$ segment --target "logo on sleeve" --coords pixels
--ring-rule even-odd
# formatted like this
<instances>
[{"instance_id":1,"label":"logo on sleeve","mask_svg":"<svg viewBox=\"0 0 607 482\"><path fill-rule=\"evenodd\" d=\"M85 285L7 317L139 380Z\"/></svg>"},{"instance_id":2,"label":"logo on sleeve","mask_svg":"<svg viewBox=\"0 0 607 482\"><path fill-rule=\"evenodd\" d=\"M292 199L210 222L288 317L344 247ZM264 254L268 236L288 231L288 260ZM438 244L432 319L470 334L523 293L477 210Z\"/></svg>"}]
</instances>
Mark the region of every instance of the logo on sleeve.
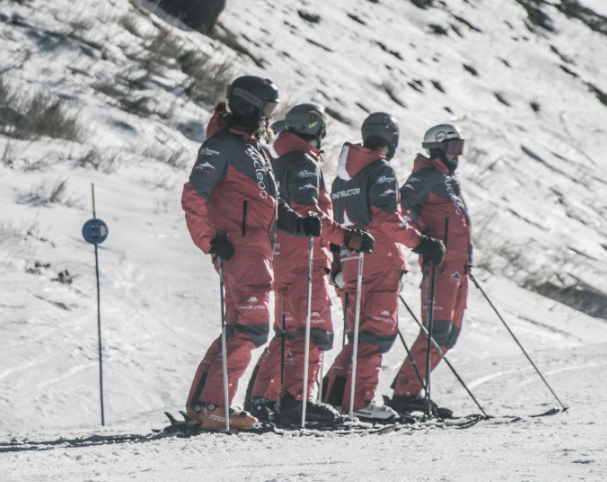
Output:
<instances>
[{"instance_id":1,"label":"logo on sleeve","mask_svg":"<svg viewBox=\"0 0 607 482\"><path fill-rule=\"evenodd\" d=\"M298 177L300 178L317 177L317 173L316 172L312 172L307 170L303 170L298 173Z\"/></svg>"},{"instance_id":2,"label":"logo on sleeve","mask_svg":"<svg viewBox=\"0 0 607 482\"><path fill-rule=\"evenodd\" d=\"M304 185L299 187L299 190L306 190L310 189L317 190L317 187L313 185L310 183Z\"/></svg>"},{"instance_id":3,"label":"logo on sleeve","mask_svg":"<svg viewBox=\"0 0 607 482\"><path fill-rule=\"evenodd\" d=\"M395 179L394 177L382 176L381 177L377 179L377 183L380 184L388 183L394 181L395 181Z\"/></svg>"},{"instance_id":4,"label":"logo on sleeve","mask_svg":"<svg viewBox=\"0 0 607 482\"><path fill-rule=\"evenodd\" d=\"M396 191L392 189L389 189L380 194L381 197L389 196L393 194L396 194Z\"/></svg>"},{"instance_id":5,"label":"logo on sleeve","mask_svg":"<svg viewBox=\"0 0 607 482\"><path fill-rule=\"evenodd\" d=\"M216 172L216 170L214 166L207 162L204 162L204 163L196 165L193 170L199 170L204 172L208 172L212 173Z\"/></svg>"},{"instance_id":6,"label":"logo on sleeve","mask_svg":"<svg viewBox=\"0 0 607 482\"><path fill-rule=\"evenodd\" d=\"M220 152L209 148L208 147L204 147L206 148L200 150L199 153L199 157L206 156L220 155Z\"/></svg>"}]
</instances>

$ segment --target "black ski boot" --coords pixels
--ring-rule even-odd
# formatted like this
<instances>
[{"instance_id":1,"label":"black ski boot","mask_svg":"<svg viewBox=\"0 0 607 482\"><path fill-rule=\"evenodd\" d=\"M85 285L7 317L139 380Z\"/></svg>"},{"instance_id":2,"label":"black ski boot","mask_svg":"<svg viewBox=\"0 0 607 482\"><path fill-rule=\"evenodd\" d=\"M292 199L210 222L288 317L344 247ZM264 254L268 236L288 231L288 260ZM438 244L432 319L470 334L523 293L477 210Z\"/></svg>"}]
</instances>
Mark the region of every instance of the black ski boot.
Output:
<instances>
[{"instance_id":1,"label":"black ski boot","mask_svg":"<svg viewBox=\"0 0 607 482\"><path fill-rule=\"evenodd\" d=\"M308 400L306 407L306 423L317 426L332 426L343 421L343 418L338 411L328 404L321 403L314 400ZM278 403L278 412L277 423L284 426L299 426L301 423L303 403L295 399L291 394L287 392Z\"/></svg>"},{"instance_id":2,"label":"black ski boot","mask_svg":"<svg viewBox=\"0 0 607 482\"><path fill-rule=\"evenodd\" d=\"M413 396L400 396L396 395L391 399L384 397L389 403L385 403L401 415L408 415L414 412L420 412L425 413L425 398L420 394ZM431 401L433 413L444 419L453 418L453 411L447 408L438 406L432 401Z\"/></svg>"},{"instance_id":3,"label":"black ski boot","mask_svg":"<svg viewBox=\"0 0 607 482\"><path fill-rule=\"evenodd\" d=\"M248 407L248 411L255 417L262 421L270 422L274 422L277 416L277 414L275 406L277 402L271 401L261 397L257 398L253 397L249 399Z\"/></svg>"}]
</instances>

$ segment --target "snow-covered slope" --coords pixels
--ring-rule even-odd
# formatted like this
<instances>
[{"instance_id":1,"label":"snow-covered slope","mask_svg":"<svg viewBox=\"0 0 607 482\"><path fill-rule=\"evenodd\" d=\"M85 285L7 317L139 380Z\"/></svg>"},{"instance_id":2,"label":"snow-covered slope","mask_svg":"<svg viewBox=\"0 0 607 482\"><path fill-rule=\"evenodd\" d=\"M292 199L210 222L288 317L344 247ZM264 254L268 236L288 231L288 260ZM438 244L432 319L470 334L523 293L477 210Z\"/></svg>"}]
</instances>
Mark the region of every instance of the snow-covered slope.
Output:
<instances>
[{"instance_id":1,"label":"snow-covered slope","mask_svg":"<svg viewBox=\"0 0 607 482\"><path fill-rule=\"evenodd\" d=\"M67 451L67 467L58 457L34 458L32 472L23 468L27 455L7 461L9 480L83 480L89 469L104 462L115 464L114 472L100 471L95 480L124 480L136 459L134 473L151 468L154 480L178 480L156 461L159 450L178 460L180 480L189 480L186 467L215 462L200 453L211 451L229 465L231 452L245 450L256 456L254 480L327 480L349 472L355 480L400 480L403 457L422 480L434 480L425 462L462 457L470 469L454 471L451 480L554 480L559 474L601 481L599 439L605 424L589 425L588 414L604 415L600 356L607 342L606 323L519 287L523 284L579 280L600 290L607 286L606 107L598 97L607 90L607 37L560 13L554 1L542 5L555 30L529 29L525 10L518 1L445 1L425 10L403 0L313 0L286 2L230 0L216 35L249 54L237 53L223 42L200 35L145 3L141 9L136 1L0 0L0 73L4 88L30 99L38 90L54 96L79 116L81 131L69 141L45 136L22 139L0 134L0 426L3 438L88 433L99 425L96 297L93 248L80 238L81 225L91 217L90 184L95 183L98 216L109 224L110 236L100 250L107 431L143 431L162 424L162 411L181 409L198 361L219 329L218 279L209 262L191 243L180 209L180 193L204 131L215 89L230 75L253 73L274 79L286 105L313 100L327 105L332 116L323 168L331 182L340 144L358 140L358 128L368 111L385 110L398 116L402 141L394 162L401 181L407 177L425 130L436 122L453 121L462 127L471 146L460 169L476 229L478 277L571 409L572 416L544 422L526 420L520 428L489 427L464 433L416 432L410 438L398 433L376 444L368 474L355 456L368 442L292 440L202 438L196 441L93 451L83 456ZM491 413L529 413L553 402L483 299L472 290L464 332L450 358ZM476 410L444 365L435 377L437 399L463 413ZM404 354L397 345L385 358L380 387L385 394ZM336 471L308 464L330 444L335 448ZM419 272L414 268L406 283L406 297L418 312ZM244 467L217 470L216 480L242 479ZM418 330L403 312L400 327L411 342ZM524 464L519 475L508 477L508 456ZM286 453L280 470L263 445ZM582 0L598 14L607 15L604 1ZM469 447L480 458L445 449L450 444ZM493 458L499 461L494 478L481 468ZM341 340L341 311L335 304L336 340ZM504 433L503 446L482 452ZM530 456L544 460L536 471ZM565 440L577 436L585 440L567 445ZM439 466L445 470L459 465L454 461ZM303 455L305 469L299 468L297 454Z\"/></svg>"}]
</instances>

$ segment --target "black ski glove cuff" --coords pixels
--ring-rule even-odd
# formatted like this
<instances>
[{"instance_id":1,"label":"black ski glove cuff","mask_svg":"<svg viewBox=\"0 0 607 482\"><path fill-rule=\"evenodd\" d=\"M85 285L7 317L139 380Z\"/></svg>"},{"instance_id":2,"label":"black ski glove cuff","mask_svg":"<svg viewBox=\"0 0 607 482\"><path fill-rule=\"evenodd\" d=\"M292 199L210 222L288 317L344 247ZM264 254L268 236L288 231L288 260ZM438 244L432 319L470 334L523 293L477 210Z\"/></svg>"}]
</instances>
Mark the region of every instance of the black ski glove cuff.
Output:
<instances>
[{"instance_id":1,"label":"black ski glove cuff","mask_svg":"<svg viewBox=\"0 0 607 482\"><path fill-rule=\"evenodd\" d=\"M209 250L209 254L215 254L224 260L229 260L232 256L234 252L234 249L232 244L223 233L219 233L210 241L211 249Z\"/></svg>"},{"instance_id":2,"label":"black ski glove cuff","mask_svg":"<svg viewBox=\"0 0 607 482\"><path fill-rule=\"evenodd\" d=\"M344 237L344 245L349 249L354 251L363 252L368 254L372 252L374 248L375 241L372 235L365 231L361 230L348 230Z\"/></svg>"},{"instance_id":3,"label":"black ski glove cuff","mask_svg":"<svg viewBox=\"0 0 607 482\"><path fill-rule=\"evenodd\" d=\"M306 217L302 217L300 221L302 229L306 236L310 236L317 237L321 235L322 225L321 221L319 217L312 215Z\"/></svg>"},{"instance_id":4,"label":"black ski glove cuff","mask_svg":"<svg viewBox=\"0 0 607 482\"><path fill-rule=\"evenodd\" d=\"M422 239L419 245L412 249L413 252L422 255L425 261L432 263L438 266L443 262L445 255L445 247L442 241L423 235L422 234Z\"/></svg>"}]
</instances>

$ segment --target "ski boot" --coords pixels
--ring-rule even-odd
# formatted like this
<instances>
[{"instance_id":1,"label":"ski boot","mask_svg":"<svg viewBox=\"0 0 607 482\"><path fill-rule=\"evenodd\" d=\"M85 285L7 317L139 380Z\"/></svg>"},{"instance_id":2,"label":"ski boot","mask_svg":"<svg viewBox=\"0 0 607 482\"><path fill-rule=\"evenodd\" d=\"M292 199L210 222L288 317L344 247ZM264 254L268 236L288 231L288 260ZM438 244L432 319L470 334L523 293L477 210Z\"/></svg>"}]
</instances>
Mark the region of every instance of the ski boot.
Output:
<instances>
[{"instance_id":1,"label":"ski boot","mask_svg":"<svg viewBox=\"0 0 607 482\"><path fill-rule=\"evenodd\" d=\"M308 400L306 407L306 421L317 426L331 426L342 422L343 419L337 410L330 405L312 400ZM301 425L303 402L296 400L294 396L287 392L278 403L278 412L277 423L286 426Z\"/></svg>"},{"instance_id":2,"label":"ski boot","mask_svg":"<svg viewBox=\"0 0 607 482\"><path fill-rule=\"evenodd\" d=\"M395 422L399 418L399 414L394 410L388 406L384 405L378 405L373 402L371 402L367 407L353 411L353 415L361 420L360 421L386 424Z\"/></svg>"},{"instance_id":3,"label":"ski boot","mask_svg":"<svg viewBox=\"0 0 607 482\"><path fill-rule=\"evenodd\" d=\"M404 415L408 415L412 412L420 412L425 413L425 409L426 399L421 393L414 396L404 396L396 395L391 399L388 397L384 397L390 407L400 414ZM439 417L445 419L453 418L453 411L447 408L438 406L431 400L432 408L432 413L436 414Z\"/></svg>"},{"instance_id":4,"label":"ski boot","mask_svg":"<svg viewBox=\"0 0 607 482\"><path fill-rule=\"evenodd\" d=\"M209 403L199 402L188 406L186 412L191 418L200 422L202 429L225 429L226 419L226 412L224 407ZM244 410L240 410L235 408L229 408L229 423L230 429L239 429L250 430L256 427L259 420Z\"/></svg>"},{"instance_id":5,"label":"ski boot","mask_svg":"<svg viewBox=\"0 0 607 482\"><path fill-rule=\"evenodd\" d=\"M256 417L261 421L270 422L274 422L277 416L277 412L275 406L277 402L268 400L262 397L254 397L251 398L247 407L252 416Z\"/></svg>"}]
</instances>

